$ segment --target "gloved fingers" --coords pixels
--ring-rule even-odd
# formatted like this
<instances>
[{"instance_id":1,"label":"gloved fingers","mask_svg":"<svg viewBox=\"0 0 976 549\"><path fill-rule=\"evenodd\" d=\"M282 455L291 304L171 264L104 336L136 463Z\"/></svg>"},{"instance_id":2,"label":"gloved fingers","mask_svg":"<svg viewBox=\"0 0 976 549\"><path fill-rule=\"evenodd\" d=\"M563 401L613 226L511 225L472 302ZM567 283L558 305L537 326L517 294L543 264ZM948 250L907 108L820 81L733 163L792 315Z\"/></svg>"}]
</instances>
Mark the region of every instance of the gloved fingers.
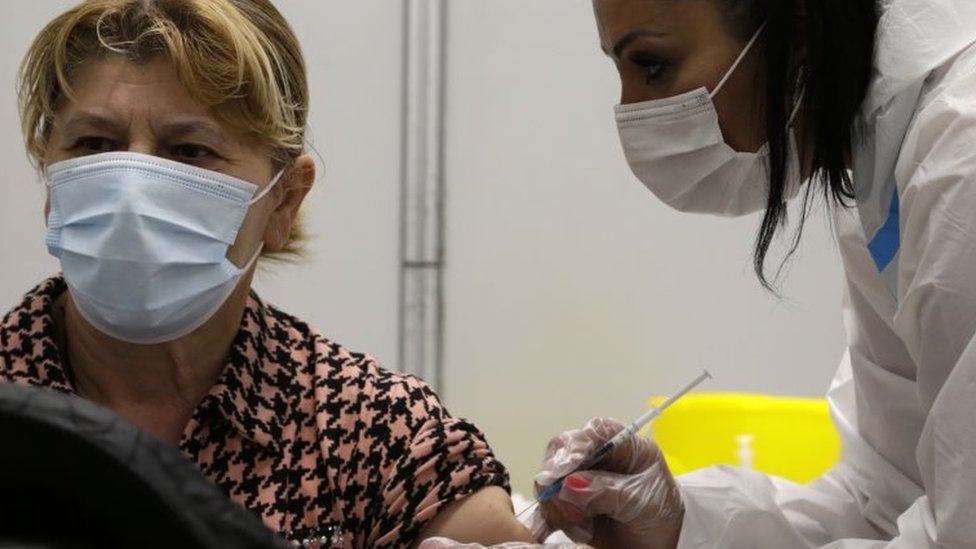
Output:
<instances>
[{"instance_id":1,"label":"gloved fingers","mask_svg":"<svg viewBox=\"0 0 976 549\"><path fill-rule=\"evenodd\" d=\"M625 474L596 471L574 473L564 481L563 490L555 497L560 503L582 511L587 517L606 516L625 524L632 524L644 519L667 521L681 517L683 510L683 504L679 490L664 461L661 460L637 474Z\"/></svg>"},{"instance_id":2,"label":"gloved fingers","mask_svg":"<svg viewBox=\"0 0 976 549\"><path fill-rule=\"evenodd\" d=\"M539 485L546 486L560 479L565 479L557 497L540 505L540 515L552 530L561 530L574 540L584 542L594 539L596 524L626 524L631 532L656 532L660 527L669 532L675 524L680 527L683 510L680 494L657 445L650 439L643 437L632 437L622 442L592 470L573 473L597 448L626 427L613 419L593 418L581 429L566 432L550 441L543 464L536 478L538 493Z\"/></svg>"},{"instance_id":3,"label":"gloved fingers","mask_svg":"<svg viewBox=\"0 0 976 549\"><path fill-rule=\"evenodd\" d=\"M566 433L550 444L547 456L535 480L538 485L546 486L571 473L593 452L602 444L611 438L625 427L618 422L602 418L594 418L582 429ZM660 449L654 441L644 436L635 436L621 442L618 446L598 463L596 467L602 470L624 473L636 473L650 467L655 463L663 459Z\"/></svg>"},{"instance_id":4,"label":"gloved fingers","mask_svg":"<svg viewBox=\"0 0 976 549\"><path fill-rule=\"evenodd\" d=\"M616 419L603 417L594 417L588 421L582 430L592 439L602 443L608 440L617 434L625 428L624 424Z\"/></svg>"},{"instance_id":5,"label":"gloved fingers","mask_svg":"<svg viewBox=\"0 0 976 549\"><path fill-rule=\"evenodd\" d=\"M448 538L438 537L433 538L429 538L421 542L417 549L474 549L478 547L477 545L467 544L461 544Z\"/></svg>"},{"instance_id":6,"label":"gloved fingers","mask_svg":"<svg viewBox=\"0 0 976 549\"><path fill-rule=\"evenodd\" d=\"M537 506L526 518L520 519L523 524L530 532L535 540L544 540L553 532L543 515L541 508Z\"/></svg>"},{"instance_id":7,"label":"gloved fingers","mask_svg":"<svg viewBox=\"0 0 976 549\"><path fill-rule=\"evenodd\" d=\"M553 531L560 530L571 539L577 542L585 543L591 541L593 534L593 520L587 516L583 509L558 499L552 499L540 506L540 511Z\"/></svg>"},{"instance_id":8,"label":"gloved fingers","mask_svg":"<svg viewBox=\"0 0 976 549\"><path fill-rule=\"evenodd\" d=\"M612 419L604 418L593 418L583 428L565 432L549 441L546 449L542 465L535 478L536 485L547 486L575 470L593 451L624 428L623 424Z\"/></svg>"},{"instance_id":9,"label":"gloved fingers","mask_svg":"<svg viewBox=\"0 0 976 549\"><path fill-rule=\"evenodd\" d=\"M490 546L490 548L479 544L464 544L442 537L437 537L425 540L419 545L418 549L593 549L589 546L572 543L563 543L542 545L538 544L531 544L520 542L514 542Z\"/></svg>"},{"instance_id":10,"label":"gloved fingers","mask_svg":"<svg viewBox=\"0 0 976 549\"><path fill-rule=\"evenodd\" d=\"M636 435L622 442L597 464L595 468L602 470L620 473L638 473L649 469L659 462L664 462L663 455L657 445L650 437Z\"/></svg>"},{"instance_id":11,"label":"gloved fingers","mask_svg":"<svg viewBox=\"0 0 976 549\"><path fill-rule=\"evenodd\" d=\"M575 542L582 543L588 543L594 538L594 522L592 518L586 517L580 524L568 524L561 529L565 535Z\"/></svg>"}]
</instances>

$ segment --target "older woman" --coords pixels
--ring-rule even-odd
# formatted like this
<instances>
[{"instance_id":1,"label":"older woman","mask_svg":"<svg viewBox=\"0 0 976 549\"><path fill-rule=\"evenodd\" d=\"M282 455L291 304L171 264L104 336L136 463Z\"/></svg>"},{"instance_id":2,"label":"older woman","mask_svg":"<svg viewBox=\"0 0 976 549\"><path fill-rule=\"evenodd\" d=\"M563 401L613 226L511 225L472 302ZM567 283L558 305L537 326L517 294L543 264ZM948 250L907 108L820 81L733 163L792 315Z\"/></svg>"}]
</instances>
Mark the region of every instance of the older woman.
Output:
<instances>
[{"instance_id":1,"label":"older woman","mask_svg":"<svg viewBox=\"0 0 976 549\"><path fill-rule=\"evenodd\" d=\"M38 35L24 62L21 78L21 112L28 151L47 182L48 249L60 261L63 273L37 285L0 323L0 380L48 387L96 401L175 446L236 501L262 517L265 524L297 541L342 537L344 547L411 547L428 536L444 535L487 543L530 538L514 517L507 496L507 474L475 427L450 415L423 381L381 369L369 357L348 351L299 320L262 301L250 288L254 264L262 255L294 252L300 236L296 223L298 211L315 178L314 162L304 153L308 94L303 61L296 39L281 15L267 0L89 0L57 17Z\"/></svg>"}]
</instances>

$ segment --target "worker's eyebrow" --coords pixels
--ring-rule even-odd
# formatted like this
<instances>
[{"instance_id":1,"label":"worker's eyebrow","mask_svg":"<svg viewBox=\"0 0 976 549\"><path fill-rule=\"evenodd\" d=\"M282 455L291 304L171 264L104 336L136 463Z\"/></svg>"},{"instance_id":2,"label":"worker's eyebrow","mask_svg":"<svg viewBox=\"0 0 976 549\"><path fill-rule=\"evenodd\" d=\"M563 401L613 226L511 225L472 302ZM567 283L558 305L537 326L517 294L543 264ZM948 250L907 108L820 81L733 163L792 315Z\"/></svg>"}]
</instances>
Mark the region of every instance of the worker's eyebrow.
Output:
<instances>
[{"instance_id":1,"label":"worker's eyebrow","mask_svg":"<svg viewBox=\"0 0 976 549\"><path fill-rule=\"evenodd\" d=\"M628 32L618 39L609 51L605 48L600 48L608 55L619 58L623 50L634 41L643 37L649 37L660 38L668 35L665 33L641 28L633 30Z\"/></svg>"}]
</instances>

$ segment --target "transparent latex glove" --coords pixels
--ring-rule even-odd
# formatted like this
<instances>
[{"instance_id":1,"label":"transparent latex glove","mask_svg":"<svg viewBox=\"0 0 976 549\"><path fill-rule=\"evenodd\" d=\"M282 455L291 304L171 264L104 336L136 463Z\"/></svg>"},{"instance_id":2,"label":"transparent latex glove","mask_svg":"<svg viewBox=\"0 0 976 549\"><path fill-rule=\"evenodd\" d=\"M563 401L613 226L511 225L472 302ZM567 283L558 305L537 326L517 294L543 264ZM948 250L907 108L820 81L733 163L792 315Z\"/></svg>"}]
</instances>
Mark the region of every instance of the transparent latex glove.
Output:
<instances>
[{"instance_id":1,"label":"transparent latex glove","mask_svg":"<svg viewBox=\"0 0 976 549\"><path fill-rule=\"evenodd\" d=\"M478 544L464 544L445 538L437 537L427 539L421 543L418 549L593 549L589 546L572 543L544 544L546 545L523 543L525 542L512 542L488 547Z\"/></svg>"},{"instance_id":2,"label":"transparent latex glove","mask_svg":"<svg viewBox=\"0 0 976 549\"><path fill-rule=\"evenodd\" d=\"M678 488L657 445L645 436L636 435L622 443L592 469L575 473L565 479L562 489L556 497L540 505L537 516L528 521L535 535L542 537L548 532L539 528L540 517L551 530L561 530L572 539L589 544L599 549L633 547L652 549L672 549L676 548L685 509ZM594 418L582 429L566 432L550 441L540 470L536 477L537 491L569 473L602 444L624 429L624 425L612 419Z\"/></svg>"}]
</instances>

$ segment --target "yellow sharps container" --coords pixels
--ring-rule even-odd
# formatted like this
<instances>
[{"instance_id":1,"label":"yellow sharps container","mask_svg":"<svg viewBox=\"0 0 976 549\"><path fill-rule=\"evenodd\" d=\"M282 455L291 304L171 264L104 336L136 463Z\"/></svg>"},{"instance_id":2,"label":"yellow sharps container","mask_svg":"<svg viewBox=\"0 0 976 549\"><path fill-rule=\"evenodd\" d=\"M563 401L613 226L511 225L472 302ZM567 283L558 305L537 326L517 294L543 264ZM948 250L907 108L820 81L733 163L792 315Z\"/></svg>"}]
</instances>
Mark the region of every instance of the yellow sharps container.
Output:
<instances>
[{"instance_id":1,"label":"yellow sharps container","mask_svg":"<svg viewBox=\"0 0 976 549\"><path fill-rule=\"evenodd\" d=\"M802 483L809 482L833 466L840 458L840 440L830 418L826 401L821 399L789 398L749 394L695 393L678 400L651 424L652 434L666 456L672 472L676 475L717 464L740 465ZM648 402L650 406L659 405L665 398L657 397Z\"/></svg>"}]
</instances>

